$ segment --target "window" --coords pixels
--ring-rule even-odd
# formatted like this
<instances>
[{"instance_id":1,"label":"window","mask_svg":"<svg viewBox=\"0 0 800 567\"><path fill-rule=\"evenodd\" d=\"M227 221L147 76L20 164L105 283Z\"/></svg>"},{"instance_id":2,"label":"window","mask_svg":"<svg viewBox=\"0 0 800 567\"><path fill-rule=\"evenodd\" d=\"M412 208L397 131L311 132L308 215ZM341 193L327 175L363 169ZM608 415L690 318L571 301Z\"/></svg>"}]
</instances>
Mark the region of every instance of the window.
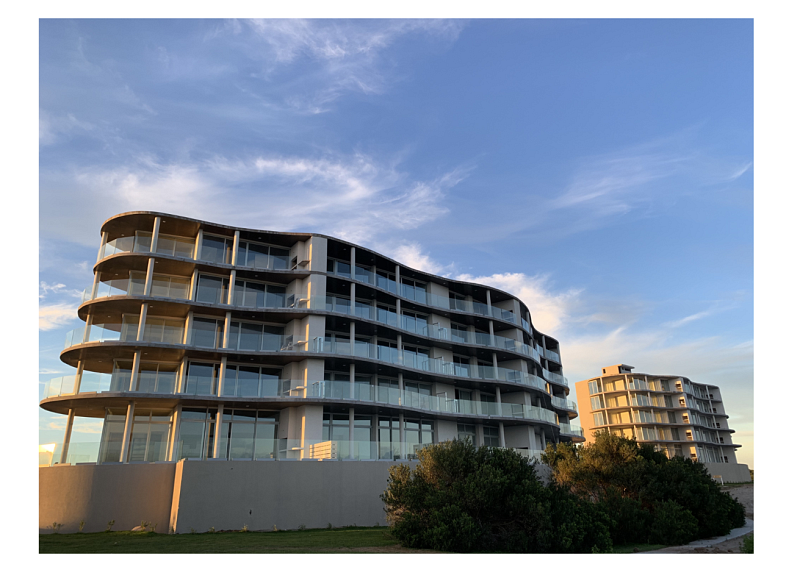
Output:
<instances>
[{"instance_id":1,"label":"window","mask_svg":"<svg viewBox=\"0 0 800 567\"><path fill-rule=\"evenodd\" d=\"M157 253L182 258L194 258L195 239L180 237L159 233L157 240Z\"/></svg>"},{"instance_id":2,"label":"window","mask_svg":"<svg viewBox=\"0 0 800 567\"><path fill-rule=\"evenodd\" d=\"M147 317L144 332L144 342L162 343L171 344L183 344L184 319L180 319L153 317Z\"/></svg>"},{"instance_id":3,"label":"window","mask_svg":"<svg viewBox=\"0 0 800 567\"><path fill-rule=\"evenodd\" d=\"M461 440L468 440L474 445L476 445L476 426L471 424L457 423L458 439Z\"/></svg>"},{"instance_id":4,"label":"window","mask_svg":"<svg viewBox=\"0 0 800 567\"><path fill-rule=\"evenodd\" d=\"M234 305L238 306L256 308L281 308L286 307L286 287L259 282L241 280L237 279L234 286Z\"/></svg>"},{"instance_id":5,"label":"window","mask_svg":"<svg viewBox=\"0 0 800 567\"><path fill-rule=\"evenodd\" d=\"M211 396L216 394L218 387L217 382L219 374L219 368L217 364L210 363L190 362L184 382L182 393L196 395Z\"/></svg>"},{"instance_id":6,"label":"window","mask_svg":"<svg viewBox=\"0 0 800 567\"><path fill-rule=\"evenodd\" d=\"M179 370L179 366L174 363L145 362L140 362L137 391L139 392L160 393L172 393L175 389L176 380Z\"/></svg>"},{"instance_id":7,"label":"window","mask_svg":"<svg viewBox=\"0 0 800 567\"><path fill-rule=\"evenodd\" d=\"M457 376L469 377L470 371L470 361L469 357L465 357L456 355L453 355L454 374Z\"/></svg>"},{"instance_id":8,"label":"window","mask_svg":"<svg viewBox=\"0 0 800 567\"><path fill-rule=\"evenodd\" d=\"M378 417L378 455L380 459L397 459L401 457L399 418Z\"/></svg>"},{"instance_id":9,"label":"window","mask_svg":"<svg viewBox=\"0 0 800 567\"><path fill-rule=\"evenodd\" d=\"M351 278L351 266L349 262L345 262L329 258L327 261L327 272L334 275L345 278Z\"/></svg>"},{"instance_id":10,"label":"window","mask_svg":"<svg viewBox=\"0 0 800 567\"><path fill-rule=\"evenodd\" d=\"M596 426L605 425L605 418L603 414L601 413L597 413L593 414L594 425Z\"/></svg>"},{"instance_id":11,"label":"window","mask_svg":"<svg viewBox=\"0 0 800 567\"><path fill-rule=\"evenodd\" d=\"M376 321L392 326L396 327L398 319L397 318L396 308L395 307L382 304L377 304L376 309Z\"/></svg>"},{"instance_id":12,"label":"window","mask_svg":"<svg viewBox=\"0 0 800 567\"><path fill-rule=\"evenodd\" d=\"M451 340L455 342L464 343L469 342L468 335L468 328L467 326L454 323L451 322Z\"/></svg>"},{"instance_id":13,"label":"window","mask_svg":"<svg viewBox=\"0 0 800 567\"><path fill-rule=\"evenodd\" d=\"M196 290L195 299L198 302L217 304L226 304L228 300L228 291L229 279L204 274L200 274L198 278Z\"/></svg>"},{"instance_id":14,"label":"window","mask_svg":"<svg viewBox=\"0 0 800 567\"><path fill-rule=\"evenodd\" d=\"M428 420L404 419L406 450L407 451L406 458L411 459L416 458L416 452L422 448L433 444L433 421Z\"/></svg>"},{"instance_id":15,"label":"window","mask_svg":"<svg viewBox=\"0 0 800 567\"><path fill-rule=\"evenodd\" d=\"M99 462L120 462L126 415L126 408L107 408L104 422L98 459Z\"/></svg>"},{"instance_id":16,"label":"window","mask_svg":"<svg viewBox=\"0 0 800 567\"><path fill-rule=\"evenodd\" d=\"M401 286L402 296L408 299L421 303L426 303L426 284L407 278L402 278L401 281L402 285Z\"/></svg>"},{"instance_id":17,"label":"window","mask_svg":"<svg viewBox=\"0 0 800 567\"><path fill-rule=\"evenodd\" d=\"M603 409L603 401L601 397L593 397L595 398L591 398L591 408L594 410Z\"/></svg>"},{"instance_id":18,"label":"window","mask_svg":"<svg viewBox=\"0 0 800 567\"><path fill-rule=\"evenodd\" d=\"M232 321L230 328L228 348L236 350L247 351L277 352L283 349L290 339L283 336L284 328L267 324Z\"/></svg>"},{"instance_id":19,"label":"window","mask_svg":"<svg viewBox=\"0 0 800 567\"><path fill-rule=\"evenodd\" d=\"M202 245L200 259L201 261L225 264L231 264L232 245L232 241L224 237L204 234L202 238Z\"/></svg>"},{"instance_id":20,"label":"window","mask_svg":"<svg viewBox=\"0 0 800 567\"><path fill-rule=\"evenodd\" d=\"M191 280L189 278L159 274L154 274L153 277L150 296L155 297L164 297L176 299L188 299Z\"/></svg>"},{"instance_id":21,"label":"window","mask_svg":"<svg viewBox=\"0 0 800 567\"><path fill-rule=\"evenodd\" d=\"M213 457L215 424L217 415L217 409L195 408L184 408L181 410L178 449L178 458L202 459Z\"/></svg>"},{"instance_id":22,"label":"window","mask_svg":"<svg viewBox=\"0 0 800 567\"><path fill-rule=\"evenodd\" d=\"M403 362L405 366L426 370L428 370L429 356L430 351L426 348L403 345Z\"/></svg>"},{"instance_id":23,"label":"window","mask_svg":"<svg viewBox=\"0 0 800 567\"><path fill-rule=\"evenodd\" d=\"M486 446L495 447L500 447L499 427L484 425L483 430L484 442L482 443Z\"/></svg>"},{"instance_id":24,"label":"window","mask_svg":"<svg viewBox=\"0 0 800 567\"><path fill-rule=\"evenodd\" d=\"M233 409L224 409L222 419L218 456L230 460L250 460L262 458L276 458L279 411L264 411Z\"/></svg>"},{"instance_id":25,"label":"window","mask_svg":"<svg viewBox=\"0 0 800 567\"><path fill-rule=\"evenodd\" d=\"M449 292L449 301L451 310L467 311L466 300L465 296L458 294L454 292Z\"/></svg>"},{"instance_id":26,"label":"window","mask_svg":"<svg viewBox=\"0 0 800 567\"><path fill-rule=\"evenodd\" d=\"M591 394L595 394L600 393L601 389L600 388L600 384L599 380L594 380L589 382L589 390Z\"/></svg>"},{"instance_id":27,"label":"window","mask_svg":"<svg viewBox=\"0 0 800 567\"><path fill-rule=\"evenodd\" d=\"M224 320L210 319L195 317L192 323L192 338L191 343L193 346L205 348L222 348L224 328Z\"/></svg>"},{"instance_id":28,"label":"window","mask_svg":"<svg viewBox=\"0 0 800 567\"><path fill-rule=\"evenodd\" d=\"M171 410L150 410L137 408L134 412L134 422L132 427L128 458L129 462L149 462L166 461L169 441L169 436L171 425Z\"/></svg>"},{"instance_id":29,"label":"window","mask_svg":"<svg viewBox=\"0 0 800 567\"><path fill-rule=\"evenodd\" d=\"M132 370L132 360L115 360L110 380L109 391L114 392L129 391L130 387Z\"/></svg>"},{"instance_id":30,"label":"window","mask_svg":"<svg viewBox=\"0 0 800 567\"><path fill-rule=\"evenodd\" d=\"M404 310L402 313L402 328L413 333L425 335L427 330L427 315Z\"/></svg>"},{"instance_id":31,"label":"window","mask_svg":"<svg viewBox=\"0 0 800 567\"><path fill-rule=\"evenodd\" d=\"M282 270L289 269L289 258L290 250L285 248L264 244L240 240L239 247L237 253L237 266L242 266L260 269L271 269Z\"/></svg>"},{"instance_id":32,"label":"window","mask_svg":"<svg viewBox=\"0 0 800 567\"><path fill-rule=\"evenodd\" d=\"M275 397L280 395L280 389L281 369L277 368L252 366L230 365L226 367L225 377L222 396L249 397Z\"/></svg>"}]
</instances>

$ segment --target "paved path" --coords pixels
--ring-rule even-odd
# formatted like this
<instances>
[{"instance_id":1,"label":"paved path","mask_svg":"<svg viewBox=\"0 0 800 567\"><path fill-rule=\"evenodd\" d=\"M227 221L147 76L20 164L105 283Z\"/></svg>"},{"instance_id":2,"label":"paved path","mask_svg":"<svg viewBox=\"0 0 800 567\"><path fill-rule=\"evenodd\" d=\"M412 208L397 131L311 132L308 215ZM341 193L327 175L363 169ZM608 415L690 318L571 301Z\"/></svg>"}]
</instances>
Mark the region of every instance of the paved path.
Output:
<instances>
[{"instance_id":1,"label":"paved path","mask_svg":"<svg viewBox=\"0 0 800 567\"><path fill-rule=\"evenodd\" d=\"M683 546L664 548L654 551L642 552L645 553L684 553L696 548L707 548L735 538L741 537L754 531L754 522L751 518L746 518L746 522L744 527L734 529L727 535L709 539L693 541Z\"/></svg>"}]
</instances>

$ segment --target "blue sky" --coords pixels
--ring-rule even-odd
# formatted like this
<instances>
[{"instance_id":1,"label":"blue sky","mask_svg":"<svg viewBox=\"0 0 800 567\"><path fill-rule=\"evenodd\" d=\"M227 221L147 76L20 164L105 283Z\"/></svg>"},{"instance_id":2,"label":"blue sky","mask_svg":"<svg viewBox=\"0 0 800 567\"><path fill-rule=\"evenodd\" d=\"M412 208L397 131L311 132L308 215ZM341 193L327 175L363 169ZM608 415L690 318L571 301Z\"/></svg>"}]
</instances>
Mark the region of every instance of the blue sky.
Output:
<instances>
[{"instance_id":1,"label":"blue sky","mask_svg":"<svg viewBox=\"0 0 800 567\"><path fill-rule=\"evenodd\" d=\"M57 359L67 331L81 324L75 315L80 293L89 284L104 219L127 210L160 210L244 227L329 233L357 242L424 270L491 284L516 294L532 309L535 326L560 340L566 373L571 383L597 375L602 366L625 362L644 372L677 374L721 386L742 462L753 466L753 23L749 20L313 20L41 20L39 30L39 234L40 384L71 370ZM40 411L40 443L62 440L64 419ZM73 439L93 439L100 428L84 421Z\"/></svg>"}]
</instances>

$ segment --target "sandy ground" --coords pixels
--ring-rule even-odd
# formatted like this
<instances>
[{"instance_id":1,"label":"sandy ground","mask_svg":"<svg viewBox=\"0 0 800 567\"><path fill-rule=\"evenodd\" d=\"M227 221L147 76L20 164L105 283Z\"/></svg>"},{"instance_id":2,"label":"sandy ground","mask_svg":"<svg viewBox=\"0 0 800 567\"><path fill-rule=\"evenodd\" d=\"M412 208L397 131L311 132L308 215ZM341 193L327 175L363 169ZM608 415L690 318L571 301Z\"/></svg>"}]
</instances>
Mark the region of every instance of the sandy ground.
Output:
<instances>
[{"instance_id":1,"label":"sandy ground","mask_svg":"<svg viewBox=\"0 0 800 567\"><path fill-rule=\"evenodd\" d=\"M740 546L745 536L731 539L715 545L706 547L694 547L690 545L660 549L651 553L695 554L694 553L708 554L725 553L740 553ZM738 486L727 489L730 494L738 499L745 507L746 513L746 517L754 520L754 484Z\"/></svg>"}]
</instances>

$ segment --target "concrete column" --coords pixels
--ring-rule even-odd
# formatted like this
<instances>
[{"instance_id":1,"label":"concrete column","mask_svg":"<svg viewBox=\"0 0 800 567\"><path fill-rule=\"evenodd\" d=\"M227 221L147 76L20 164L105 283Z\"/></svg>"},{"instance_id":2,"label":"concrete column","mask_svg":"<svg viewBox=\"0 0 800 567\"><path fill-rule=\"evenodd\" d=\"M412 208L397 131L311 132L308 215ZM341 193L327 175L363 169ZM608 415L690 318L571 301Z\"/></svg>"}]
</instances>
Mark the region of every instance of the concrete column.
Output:
<instances>
[{"instance_id":1,"label":"concrete column","mask_svg":"<svg viewBox=\"0 0 800 567\"><path fill-rule=\"evenodd\" d=\"M132 428L134 419L135 401L130 401L128 404L122 444L120 456L120 462L124 463L128 462L128 453Z\"/></svg>"},{"instance_id":2,"label":"concrete column","mask_svg":"<svg viewBox=\"0 0 800 567\"><path fill-rule=\"evenodd\" d=\"M136 350L133 357L132 370L130 380L129 391L133 392L136 391L138 381L138 377L139 369L141 361L141 350Z\"/></svg>"},{"instance_id":3,"label":"concrete column","mask_svg":"<svg viewBox=\"0 0 800 567\"><path fill-rule=\"evenodd\" d=\"M224 384L226 376L227 364L227 356L221 356L221 362L219 368L219 372L218 387L217 396L222 396L224 391Z\"/></svg>"},{"instance_id":4,"label":"concrete column","mask_svg":"<svg viewBox=\"0 0 800 567\"><path fill-rule=\"evenodd\" d=\"M496 402L499 404L502 403L501 396L501 392L499 386L496 386L495 391L496 398Z\"/></svg>"},{"instance_id":5,"label":"concrete column","mask_svg":"<svg viewBox=\"0 0 800 567\"><path fill-rule=\"evenodd\" d=\"M143 341L145 332L146 318L148 307L147 303L143 303L140 310L140 319L137 334L136 341Z\"/></svg>"},{"instance_id":6,"label":"concrete column","mask_svg":"<svg viewBox=\"0 0 800 567\"><path fill-rule=\"evenodd\" d=\"M351 279L355 279L355 273L356 253L356 249L353 245L350 250L350 263L351 275Z\"/></svg>"},{"instance_id":7,"label":"concrete column","mask_svg":"<svg viewBox=\"0 0 800 567\"><path fill-rule=\"evenodd\" d=\"M490 290L486 289L486 301L489 311L491 317L492 308L491 310L492 305L491 300L491 295Z\"/></svg>"},{"instance_id":8,"label":"concrete column","mask_svg":"<svg viewBox=\"0 0 800 567\"><path fill-rule=\"evenodd\" d=\"M100 280L100 272L96 271L94 274L91 294L89 299L95 299L97 294L99 284Z\"/></svg>"},{"instance_id":9,"label":"concrete column","mask_svg":"<svg viewBox=\"0 0 800 567\"><path fill-rule=\"evenodd\" d=\"M350 399L355 399L355 364L351 363L349 368L350 388Z\"/></svg>"},{"instance_id":10,"label":"concrete column","mask_svg":"<svg viewBox=\"0 0 800 567\"><path fill-rule=\"evenodd\" d=\"M402 411L399 415L400 440L402 453L403 458L405 458L407 452L405 446L404 447L405 441L404 413L403 415Z\"/></svg>"},{"instance_id":11,"label":"concrete column","mask_svg":"<svg viewBox=\"0 0 800 567\"><path fill-rule=\"evenodd\" d=\"M489 332L491 339L490 339L492 346L495 346L494 333L493 323L490 319L489 324Z\"/></svg>"},{"instance_id":12,"label":"concrete column","mask_svg":"<svg viewBox=\"0 0 800 567\"><path fill-rule=\"evenodd\" d=\"M350 314L355 316L355 310L356 290L355 282L351 282L350 287Z\"/></svg>"},{"instance_id":13,"label":"concrete column","mask_svg":"<svg viewBox=\"0 0 800 567\"><path fill-rule=\"evenodd\" d=\"M223 335L223 343L222 348L226 349L231 347L229 345L230 329L232 316L232 312L228 311L225 315L225 319Z\"/></svg>"},{"instance_id":14,"label":"concrete column","mask_svg":"<svg viewBox=\"0 0 800 567\"><path fill-rule=\"evenodd\" d=\"M229 286L227 302L225 302L229 305L234 305L234 299L235 293L234 295L236 275L236 269L232 269L230 275Z\"/></svg>"},{"instance_id":15,"label":"concrete column","mask_svg":"<svg viewBox=\"0 0 800 567\"><path fill-rule=\"evenodd\" d=\"M400 365L404 364L403 352L402 339L402 335L398 333L397 338L398 360Z\"/></svg>"},{"instance_id":16,"label":"concrete column","mask_svg":"<svg viewBox=\"0 0 800 567\"><path fill-rule=\"evenodd\" d=\"M203 230L199 229L196 237L194 255L194 260L199 260L202 246Z\"/></svg>"},{"instance_id":17,"label":"concrete column","mask_svg":"<svg viewBox=\"0 0 800 567\"><path fill-rule=\"evenodd\" d=\"M176 378L177 382L175 386L174 393L179 393L181 390L185 375L188 370L188 356L184 356L181 363L179 370L178 376Z\"/></svg>"},{"instance_id":18,"label":"concrete column","mask_svg":"<svg viewBox=\"0 0 800 567\"><path fill-rule=\"evenodd\" d=\"M80 388L82 380L82 376L84 368L84 361L79 361L76 369L76 373L73 390L73 394L76 394L80 392Z\"/></svg>"},{"instance_id":19,"label":"concrete column","mask_svg":"<svg viewBox=\"0 0 800 567\"><path fill-rule=\"evenodd\" d=\"M353 460L355 456L354 445L354 409L352 406L349 410L349 458ZM352 378L352 372L351 375Z\"/></svg>"},{"instance_id":20,"label":"concrete column","mask_svg":"<svg viewBox=\"0 0 800 567\"><path fill-rule=\"evenodd\" d=\"M495 352L493 352L492 355L493 366L494 378L495 380L499 380L499 373L497 360L497 356Z\"/></svg>"},{"instance_id":21,"label":"concrete column","mask_svg":"<svg viewBox=\"0 0 800 567\"><path fill-rule=\"evenodd\" d=\"M396 306L397 326L402 329L401 314L401 301L398 297L398 299L396 299Z\"/></svg>"},{"instance_id":22,"label":"concrete column","mask_svg":"<svg viewBox=\"0 0 800 567\"><path fill-rule=\"evenodd\" d=\"M220 438L222 434L223 413L224 405L221 401L218 405L217 414L215 425L215 433L213 453L213 458L221 458L219 454L220 450Z\"/></svg>"},{"instance_id":23,"label":"concrete column","mask_svg":"<svg viewBox=\"0 0 800 567\"><path fill-rule=\"evenodd\" d=\"M96 262L98 262L102 259L102 255L104 250L104 248L108 241L108 233L106 232L102 232L101 237L101 245L98 251Z\"/></svg>"},{"instance_id":24,"label":"concrete column","mask_svg":"<svg viewBox=\"0 0 800 567\"><path fill-rule=\"evenodd\" d=\"M91 329L93 317L91 313L87 315L83 338L81 342L84 343L88 341L90 336Z\"/></svg>"},{"instance_id":25,"label":"concrete column","mask_svg":"<svg viewBox=\"0 0 800 567\"><path fill-rule=\"evenodd\" d=\"M504 425L502 422L498 424L499 433L499 437L500 447L505 448L506 446L504 432Z\"/></svg>"},{"instance_id":26,"label":"concrete column","mask_svg":"<svg viewBox=\"0 0 800 567\"><path fill-rule=\"evenodd\" d=\"M190 311L187 316L186 320L185 329L184 344L188 345L191 344L191 338L193 318L193 313L194 312Z\"/></svg>"},{"instance_id":27,"label":"concrete column","mask_svg":"<svg viewBox=\"0 0 800 567\"><path fill-rule=\"evenodd\" d=\"M179 402L174 409L172 416L172 425L169 443L168 461L176 461L179 447L180 419L181 409L182 405Z\"/></svg>"},{"instance_id":28,"label":"concrete column","mask_svg":"<svg viewBox=\"0 0 800 567\"><path fill-rule=\"evenodd\" d=\"M189 299L191 301L196 301L196 289L198 277L198 269L195 268L190 282Z\"/></svg>"},{"instance_id":29,"label":"concrete column","mask_svg":"<svg viewBox=\"0 0 800 567\"><path fill-rule=\"evenodd\" d=\"M234 234L233 244L232 257L232 265L236 266L238 261L239 261L238 252L240 241L240 231L236 230Z\"/></svg>"},{"instance_id":30,"label":"concrete column","mask_svg":"<svg viewBox=\"0 0 800 567\"><path fill-rule=\"evenodd\" d=\"M401 287L400 267L399 263L395 267L396 283L397 291L398 295L402 295L400 285Z\"/></svg>"},{"instance_id":31,"label":"concrete column","mask_svg":"<svg viewBox=\"0 0 800 567\"><path fill-rule=\"evenodd\" d=\"M159 234L161 221L161 217L156 216L154 220L151 242L150 253L156 253L157 249L157 241Z\"/></svg>"},{"instance_id":32,"label":"concrete column","mask_svg":"<svg viewBox=\"0 0 800 567\"><path fill-rule=\"evenodd\" d=\"M148 263L144 291L144 295L148 296L151 294L152 284L154 269L154 265L155 261L154 258L149 258Z\"/></svg>"},{"instance_id":33,"label":"concrete column","mask_svg":"<svg viewBox=\"0 0 800 567\"><path fill-rule=\"evenodd\" d=\"M351 321L349 327L350 349L351 355L355 355L355 347L354 349L355 341L355 322Z\"/></svg>"},{"instance_id":34,"label":"concrete column","mask_svg":"<svg viewBox=\"0 0 800 567\"><path fill-rule=\"evenodd\" d=\"M399 397L398 401L399 405L402 405L403 400L404 382L403 373L401 372L402 373L398 373L398 381L399 393Z\"/></svg>"},{"instance_id":35,"label":"concrete column","mask_svg":"<svg viewBox=\"0 0 800 567\"><path fill-rule=\"evenodd\" d=\"M58 462L61 464L67 462L69 446L74 420L74 409L68 409L68 415L67 424L66 424L64 437L62 445L61 454Z\"/></svg>"}]
</instances>

